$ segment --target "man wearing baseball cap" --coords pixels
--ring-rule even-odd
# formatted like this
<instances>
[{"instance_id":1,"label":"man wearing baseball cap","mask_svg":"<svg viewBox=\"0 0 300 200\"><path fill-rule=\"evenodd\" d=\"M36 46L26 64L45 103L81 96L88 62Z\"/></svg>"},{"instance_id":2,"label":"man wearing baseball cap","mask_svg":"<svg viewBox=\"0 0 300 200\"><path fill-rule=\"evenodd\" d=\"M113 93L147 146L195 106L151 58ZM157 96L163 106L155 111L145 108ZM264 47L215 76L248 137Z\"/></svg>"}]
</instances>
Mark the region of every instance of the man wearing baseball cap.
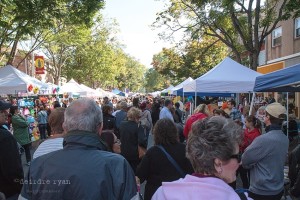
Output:
<instances>
[{"instance_id":1,"label":"man wearing baseball cap","mask_svg":"<svg viewBox=\"0 0 300 200\"><path fill-rule=\"evenodd\" d=\"M284 166L288 150L289 141L286 135L281 131L282 123L285 119L286 115L286 108L276 102L268 105L265 110L267 112L265 117L269 119L271 123L270 127L270 131L256 138L248 148L247 148L242 156L242 163L243 167L250 170L250 179L249 196L255 200L280 200L283 194L284 190Z\"/></svg>"},{"instance_id":2,"label":"man wearing baseball cap","mask_svg":"<svg viewBox=\"0 0 300 200\"><path fill-rule=\"evenodd\" d=\"M5 195L7 199L17 199L18 196L21 190L22 186L20 182L23 178L23 170L21 162L21 158L19 154L17 143L15 139L12 135L3 125L7 122L8 113L11 104L4 101L0 100L0 191Z\"/></svg>"}]
</instances>

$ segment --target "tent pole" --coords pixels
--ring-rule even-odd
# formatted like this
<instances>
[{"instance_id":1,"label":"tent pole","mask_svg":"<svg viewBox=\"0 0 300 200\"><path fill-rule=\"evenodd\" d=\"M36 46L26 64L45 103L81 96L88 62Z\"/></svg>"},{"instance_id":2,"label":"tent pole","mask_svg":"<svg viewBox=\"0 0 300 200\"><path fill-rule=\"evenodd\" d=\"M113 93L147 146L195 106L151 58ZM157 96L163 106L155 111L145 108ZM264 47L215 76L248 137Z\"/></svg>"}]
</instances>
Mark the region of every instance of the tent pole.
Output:
<instances>
[{"instance_id":1,"label":"tent pole","mask_svg":"<svg viewBox=\"0 0 300 200\"><path fill-rule=\"evenodd\" d=\"M289 104L288 106L289 102L288 104L289 100L289 93L288 92L286 93L287 97L286 100L287 98L286 102L287 110L287 137L289 137Z\"/></svg>"},{"instance_id":2,"label":"tent pole","mask_svg":"<svg viewBox=\"0 0 300 200\"><path fill-rule=\"evenodd\" d=\"M184 92L183 90L183 95L182 99L183 105L185 105L184 96ZM185 121L186 117L185 114L184 116L185 116L184 118ZM184 108L184 106L182 107ZM186 113L185 111L184 113ZM183 116L181 117L183 118ZM184 109L184 110L185 110L186 109ZM183 120L183 119L182 119L182 120Z\"/></svg>"},{"instance_id":3,"label":"tent pole","mask_svg":"<svg viewBox=\"0 0 300 200\"><path fill-rule=\"evenodd\" d=\"M197 106L197 92L195 90L195 109Z\"/></svg>"},{"instance_id":4,"label":"tent pole","mask_svg":"<svg viewBox=\"0 0 300 200\"><path fill-rule=\"evenodd\" d=\"M252 96L250 108L248 116L249 115L250 116L252 112L254 103L255 93L254 91L252 95L254 96ZM249 96L250 98L250 94L249 92Z\"/></svg>"}]
</instances>

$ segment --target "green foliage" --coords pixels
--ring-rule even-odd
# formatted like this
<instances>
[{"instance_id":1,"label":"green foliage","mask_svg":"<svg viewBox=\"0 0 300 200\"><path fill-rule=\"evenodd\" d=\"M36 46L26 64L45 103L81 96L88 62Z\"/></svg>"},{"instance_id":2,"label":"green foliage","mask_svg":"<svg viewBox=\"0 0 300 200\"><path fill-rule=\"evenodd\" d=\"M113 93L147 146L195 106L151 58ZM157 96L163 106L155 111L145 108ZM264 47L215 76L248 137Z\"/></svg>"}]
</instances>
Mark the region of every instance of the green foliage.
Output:
<instances>
[{"instance_id":1,"label":"green foliage","mask_svg":"<svg viewBox=\"0 0 300 200\"><path fill-rule=\"evenodd\" d=\"M168 86L166 82L166 79L159 73L153 68L149 68L145 74L145 86L146 92L149 92L158 91L162 90Z\"/></svg>"},{"instance_id":2,"label":"green foliage","mask_svg":"<svg viewBox=\"0 0 300 200\"><path fill-rule=\"evenodd\" d=\"M295 18L300 17L300 0L289 0L285 8L286 15L284 17L285 21L286 20L290 18Z\"/></svg>"},{"instance_id":3,"label":"green foliage","mask_svg":"<svg viewBox=\"0 0 300 200\"><path fill-rule=\"evenodd\" d=\"M290 18L292 16L299 16L299 0L272 0L268 1L254 0L249 0L246 2L243 0L170 0L171 3L167 5L167 8L159 13L153 27L166 28L160 35L163 39L172 39L172 35L179 30L183 30L185 34L184 39L196 40L201 39L205 36L211 36L225 44L231 52L237 61L241 63L248 51L249 59L249 64L252 69L256 70L258 63L258 55L265 38L274 30L279 21Z\"/></svg>"},{"instance_id":4,"label":"green foliage","mask_svg":"<svg viewBox=\"0 0 300 200\"><path fill-rule=\"evenodd\" d=\"M91 28L95 13L105 5L103 0L48 0L47 1L41 0L1 0L0 5L0 56L5 55L2 51L8 52L7 48L13 43L16 43L21 40L25 40L38 34L36 33L55 27L58 23L66 25L85 25Z\"/></svg>"},{"instance_id":5,"label":"green foliage","mask_svg":"<svg viewBox=\"0 0 300 200\"><path fill-rule=\"evenodd\" d=\"M163 76L168 78L174 86L189 77L196 78L202 75L208 71L224 59L228 55L227 48L223 43L209 36L205 36L201 41L197 41L193 40L189 41L184 49L180 50L176 48L167 49L165 48L158 54L154 55L152 64L154 68L157 72Z\"/></svg>"},{"instance_id":6,"label":"green foliage","mask_svg":"<svg viewBox=\"0 0 300 200\"><path fill-rule=\"evenodd\" d=\"M86 33L84 38L83 36L77 33L77 37L80 38L79 43L70 48L69 58L66 63L64 68L62 70L62 75L68 79L73 78L79 82L95 88L100 87L107 89L117 88L121 90L127 88L132 91L141 91L144 85L144 79L145 67L133 58L129 56L119 47L119 43L112 36L116 29L116 24L105 24L105 22L101 16L97 16L94 27L91 28L90 31L84 31L84 29L79 29L78 33Z\"/></svg>"}]
</instances>

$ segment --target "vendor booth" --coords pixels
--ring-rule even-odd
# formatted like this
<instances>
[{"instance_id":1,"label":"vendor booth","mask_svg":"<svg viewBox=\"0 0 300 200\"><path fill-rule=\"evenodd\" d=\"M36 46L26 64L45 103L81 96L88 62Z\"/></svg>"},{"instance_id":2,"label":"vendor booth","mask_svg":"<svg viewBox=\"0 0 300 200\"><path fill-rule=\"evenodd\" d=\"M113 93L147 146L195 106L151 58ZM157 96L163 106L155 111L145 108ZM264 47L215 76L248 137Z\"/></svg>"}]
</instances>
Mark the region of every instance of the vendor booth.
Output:
<instances>
[{"instance_id":1,"label":"vendor booth","mask_svg":"<svg viewBox=\"0 0 300 200\"><path fill-rule=\"evenodd\" d=\"M28 93L26 92L38 94L41 91L45 91L45 93L48 89L48 85L47 84L42 82L37 79L26 74L14 67L10 65L8 65L0 69L0 94L9 94Z\"/></svg>"}]
</instances>

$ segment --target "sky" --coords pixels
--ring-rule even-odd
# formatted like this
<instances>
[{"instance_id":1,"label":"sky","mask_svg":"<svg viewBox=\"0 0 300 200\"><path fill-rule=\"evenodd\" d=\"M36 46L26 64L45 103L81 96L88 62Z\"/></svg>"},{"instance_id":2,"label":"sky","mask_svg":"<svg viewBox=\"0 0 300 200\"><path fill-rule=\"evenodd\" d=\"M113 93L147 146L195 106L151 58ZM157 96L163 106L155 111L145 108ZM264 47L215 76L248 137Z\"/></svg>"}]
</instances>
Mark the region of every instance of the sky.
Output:
<instances>
[{"instance_id":1,"label":"sky","mask_svg":"<svg viewBox=\"0 0 300 200\"><path fill-rule=\"evenodd\" d=\"M147 67L151 67L151 63L153 55L161 51L163 47L170 47L170 44L159 39L158 34L158 30L153 31L150 25L155 21L156 17L156 13L162 11L164 7L164 2L156 0L106 0L106 4L103 13L106 19L111 18L116 19L119 25L120 32L118 36L122 44L125 44L126 48L124 50L125 52L134 57L141 63Z\"/></svg>"}]
</instances>

